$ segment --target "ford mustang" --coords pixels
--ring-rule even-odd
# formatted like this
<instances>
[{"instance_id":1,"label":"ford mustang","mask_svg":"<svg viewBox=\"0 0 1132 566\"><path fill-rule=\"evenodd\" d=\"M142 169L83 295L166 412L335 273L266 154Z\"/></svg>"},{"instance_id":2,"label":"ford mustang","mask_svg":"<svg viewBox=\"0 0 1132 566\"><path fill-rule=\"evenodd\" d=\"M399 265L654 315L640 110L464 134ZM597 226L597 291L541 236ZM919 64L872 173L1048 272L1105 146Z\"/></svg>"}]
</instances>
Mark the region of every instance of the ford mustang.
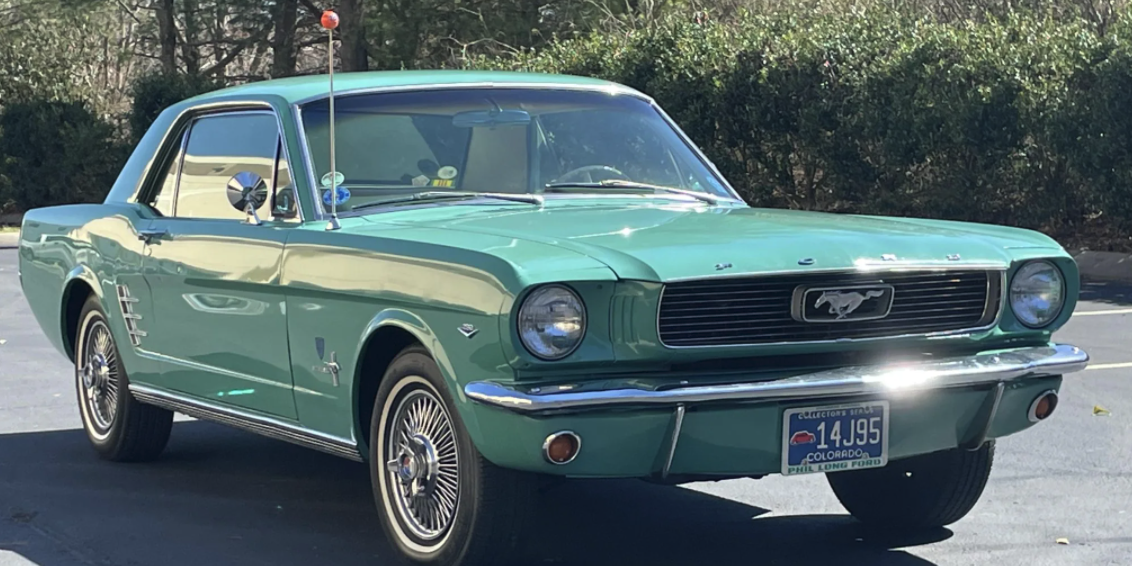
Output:
<instances>
[{"instance_id":1,"label":"ford mustang","mask_svg":"<svg viewBox=\"0 0 1132 566\"><path fill-rule=\"evenodd\" d=\"M74 364L78 413L96 454L113 461L152 461L167 447L175 411L355 460L368 465L382 528L403 557L418 564L496 565L514 556L541 482L557 478L637 478L669 483L821 473L852 516L880 528L925 529L957 522L975 507L991 472L996 439L1024 431L1054 413L1063 376L1086 367L1087 353L1051 339L1076 307L1080 273L1059 243L1037 232L1003 226L751 207L651 97L622 85L589 78L519 73L401 71L343 74L332 96L323 77L286 78L229 88L179 102L163 112L142 139L103 202L30 210L23 220L19 256L21 286L44 333Z\"/></svg>"}]
</instances>

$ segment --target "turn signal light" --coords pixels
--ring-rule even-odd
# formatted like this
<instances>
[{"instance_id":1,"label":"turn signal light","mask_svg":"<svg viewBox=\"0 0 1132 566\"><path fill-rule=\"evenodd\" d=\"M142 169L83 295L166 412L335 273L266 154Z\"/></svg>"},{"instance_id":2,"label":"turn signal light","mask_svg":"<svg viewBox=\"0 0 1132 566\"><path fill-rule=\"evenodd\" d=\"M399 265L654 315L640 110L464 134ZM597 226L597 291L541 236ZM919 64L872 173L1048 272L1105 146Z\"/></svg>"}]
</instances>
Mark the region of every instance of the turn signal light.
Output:
<instances>
[{"instance_id":1,"label":"turn signal light","mask_svg":"<svg viewBox=\"0 0 1132 566\"><path fill-rule=\"evenodd\" d=\"M557 465L562 465L567 464L574 460L580 450L581 440L579 436L571 431L561 431L548 436L543 446L544 457L551 463Z\"/></svg>"},{"instance_id":2,"label":"turn signal light","mask_svg":"<svg viewBox=\"0 0 1132 566\"><path fill-rule=\"evenodd\" d=\"M1043 393L1036 398L1032 403L1029 409L1028 417L1031 422L1038 422L1047 418L1053 413L1057 406L1058 402L1058 396L1056 392L1051 390Z\"/></svg>"}]
</instances>

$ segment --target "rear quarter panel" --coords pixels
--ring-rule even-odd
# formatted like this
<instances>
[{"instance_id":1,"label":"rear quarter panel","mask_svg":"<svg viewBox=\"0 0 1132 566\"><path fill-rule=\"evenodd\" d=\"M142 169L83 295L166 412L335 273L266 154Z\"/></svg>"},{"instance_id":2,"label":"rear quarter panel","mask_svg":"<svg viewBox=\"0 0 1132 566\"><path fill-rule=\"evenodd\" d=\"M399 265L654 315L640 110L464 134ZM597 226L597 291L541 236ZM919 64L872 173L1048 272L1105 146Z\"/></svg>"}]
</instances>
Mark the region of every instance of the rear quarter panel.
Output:
<instances>
[{"instance_id":1,"label":"rear quarter panel","mask_svg":"<svg viewBox=\"0 0 1132 566\"><path fill-rule=\"evenodd\" d=\"M147 224L149 219L139 216L138 207L130 205L94 204L76 204L36 209L25 213L20 236L19 263L21 286L35 319L53 345L64 355L71 359L73 352L68 333L65 306L72 293L88 292L84 284L99 297L131 380L146 381L146 375L155 370L150 363L137 358L130 343L116 298L116 286L123 278L136 277L129 285L138 293L149 294L140 278L143 244L137 237L135 226Z\"/></svg>"}]
</instances>

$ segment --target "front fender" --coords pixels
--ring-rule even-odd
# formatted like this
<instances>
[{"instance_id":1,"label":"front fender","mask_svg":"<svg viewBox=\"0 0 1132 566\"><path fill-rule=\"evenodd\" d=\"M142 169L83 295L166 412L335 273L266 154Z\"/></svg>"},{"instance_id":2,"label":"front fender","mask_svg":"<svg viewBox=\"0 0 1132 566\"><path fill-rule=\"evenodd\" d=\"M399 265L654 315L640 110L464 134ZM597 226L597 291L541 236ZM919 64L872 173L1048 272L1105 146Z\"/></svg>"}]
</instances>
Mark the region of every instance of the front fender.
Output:
<instances>
[{"instance_id":1,"label":"front fender","mask_svg":"<svg viewBox=\"0 0 1132 566\"><path fill-rule=\"evenodd\" d=\"M384 329L396 328L409 334L429 351L439 368L453 403L474 444L480 447L482 438L472 403L465 395L464 384L486 374L494 374L498 379L498 367L506 367L498 337L492 330L495 326L491 316L480 315L470 316L466 313L459 319L480 329L470 339L457 331L458 324L451 324L448 319L453 313L431 313L432 325L416 313L400 308L388 308L379 312L367 325L357 345L354 360L362 360L373 336ZM352 402L354 407L361 406L362 363L356 363L352 389ZM359 451L368 455L368 446L363 445L364 433L369 424L361 422L359 410L354 413L355 438L359 440ZM485 358L484 349L489 352Z\"/></svg>"}]
</instances>

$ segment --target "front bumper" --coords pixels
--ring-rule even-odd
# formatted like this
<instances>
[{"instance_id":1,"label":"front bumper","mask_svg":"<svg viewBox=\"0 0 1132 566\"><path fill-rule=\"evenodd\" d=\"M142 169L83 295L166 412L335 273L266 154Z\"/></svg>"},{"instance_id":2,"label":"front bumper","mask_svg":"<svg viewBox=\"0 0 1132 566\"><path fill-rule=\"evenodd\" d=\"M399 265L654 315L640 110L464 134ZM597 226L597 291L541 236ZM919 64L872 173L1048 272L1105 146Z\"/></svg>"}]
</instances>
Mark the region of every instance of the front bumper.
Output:
<instances>
[{"instance_id":1,"label":"front bumper","mask_svg":"<svg viewBox=\"0 0 1132 566\"><path fill-rule=\"evenodd\" d=\"M1082 370L1089 363L1087 354L1074 346L1052 345L985 352L969 356L906 364L847 367L785 378L723 385L682 386L650 389L624 382L517 388L486 382L469 383L464 389L475 413L481 454L502 467L575 477L701 476L734 477L775 473L781 468L782 413L785 409L848 401L888 399L891 405L889 458L893 460L946 449L978 447L985 440L1010 435L1035 425L1026 413L1037 396L1059 389L1062 375ZM544 458L540 447L550 434L565 430L574 431L583 441L578 457L567 465L552 465Z\"/></svg>"},{"instance_id":2,"label":"front bumper","mask_svg":"<svg viewBox=\"0 0 1132 566\"><path fill-rule=\"evenodd\" d=\"M465 386L465 395L478 402L526 414L558 412L637 405L655 406L696 404L712 402L749 402L855 396L917 390L965 387L1007 382L1030 377L1063 375L1085 369L1089 359L1084 351L1073 345L1054 345L1013 349L926 362L886 365L845 367L774 380L722 385L688 386L659 390L625 388L577 391L577 386L536 387L522 390L490 382L472 382Z\"/></svg>"}]
</instances>

